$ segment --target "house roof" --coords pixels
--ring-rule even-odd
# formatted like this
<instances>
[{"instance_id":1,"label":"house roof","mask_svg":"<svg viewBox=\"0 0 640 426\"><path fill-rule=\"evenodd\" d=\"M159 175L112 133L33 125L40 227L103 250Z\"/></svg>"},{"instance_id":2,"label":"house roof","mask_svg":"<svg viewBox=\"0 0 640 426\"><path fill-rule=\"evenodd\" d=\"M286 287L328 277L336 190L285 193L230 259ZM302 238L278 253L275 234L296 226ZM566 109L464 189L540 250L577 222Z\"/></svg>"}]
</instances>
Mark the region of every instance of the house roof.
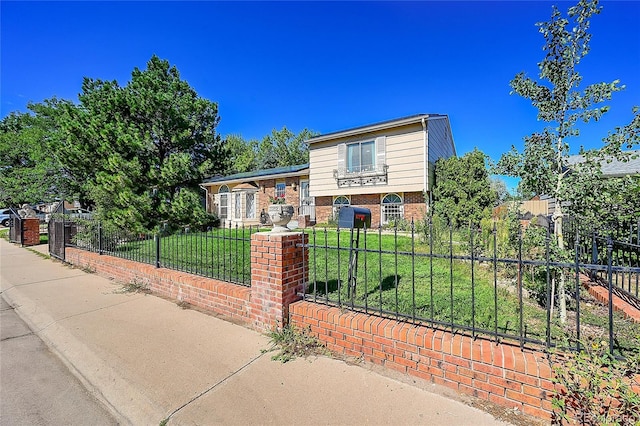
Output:
<instances>
[{"instance_id":1,"label":"house roof","mask_svg":"<svg viewBox=\"0 0 640 426\"><path fill-rule=\"evenodd\" d=\"M238 182L245 182L251 180L256 180L277 178L281 177L298 176L308 173L309 163L298 165L281 167L241 173L225 176L215 176L207 178L203 181L202 185L219 184Z\"/></svg>"},{"instance_id":2,"label":"house roof","mask_svg":"<svg viewBox=\"0 0 640 426\"><path fill-rule=\"evenodd\" d=\"M628 175L640 175L640 150L632 150L630 151L623 151L632 155L632 156L627 162L614 159L605 159L600 162L601 170L604 177L620 177ZM585 157L581 155L571 155L567 160L569 165L581 163L585 161Z\"/></svg>"},{"instance_id":3,"label":"house roof","mask_svg":"<svg viewBox=\"0 0 640 426\"><path fill-rule=\"evenodd\" d=\"M320 135L309 139L305 142L309 144L326 141L332 139L350 136L382 130L412 124L419 123L423 120L436 119L443 118L448 119L448 115L438 114L419 114L400 118L352 128Z\"/></svg>"}]
</instances>

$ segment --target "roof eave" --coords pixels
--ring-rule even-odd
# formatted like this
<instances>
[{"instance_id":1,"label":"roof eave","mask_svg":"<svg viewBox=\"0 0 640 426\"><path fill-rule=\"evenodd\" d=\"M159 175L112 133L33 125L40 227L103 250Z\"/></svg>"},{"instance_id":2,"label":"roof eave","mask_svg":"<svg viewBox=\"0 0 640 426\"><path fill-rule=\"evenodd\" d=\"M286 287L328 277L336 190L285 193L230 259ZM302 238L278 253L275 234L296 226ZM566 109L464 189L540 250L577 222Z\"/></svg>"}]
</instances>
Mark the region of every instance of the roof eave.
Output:
<instances>
[{"instance_id":1,"label":"roof eave","mask_svg":"<svg viewBox=\"0 0 640 426\"><path fill-rule=\"evenodd\" d=\"M237 183L250 182L252 181L255 182L272 179L277 179L300 176L309 175L309 167L296 172L289 172L270 175L266 175L249 177L233 179L213 181L214 182L205 182L200 185L203 186L213 186L229 184Z\"/></svg>"},{"instance_id":2,"label":"roof eave","mask_svg":"<svg viewBox=\"0 0 640 426\"><path fill-rule=\"evenodd\" d=\"M421 123L423 119L447 118L447 115L437 114L420 114L412 116L378 123L330 133L323 135L316 136L305 141L306 144L310 144L347 137L384 130L397 127L414 124Z\"/></svg>"}]
</instances>

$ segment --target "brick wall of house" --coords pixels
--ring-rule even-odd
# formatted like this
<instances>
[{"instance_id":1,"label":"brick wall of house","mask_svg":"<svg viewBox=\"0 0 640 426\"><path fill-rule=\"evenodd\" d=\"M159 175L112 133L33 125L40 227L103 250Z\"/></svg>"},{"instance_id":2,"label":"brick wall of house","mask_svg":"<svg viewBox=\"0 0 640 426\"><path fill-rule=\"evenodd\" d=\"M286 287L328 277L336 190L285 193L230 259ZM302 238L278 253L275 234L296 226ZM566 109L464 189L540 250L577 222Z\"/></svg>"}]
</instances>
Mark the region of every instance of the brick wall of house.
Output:
<instances>
[{"instance_id":1,"label":"brick wall of house","mask_svg":"<svg viewBox=\"0 0 640 426\"><path fill-rule=\"evenodd\" d=\"M348 311L304 301L290 304L290 323L301 329L306 329L327 345L328 349L335 353L364 358L366 361L448 387L457 391L544 419L550 419L552 410L550 392L554 389L550 364L542 352L522 349L518 346L504 343L497 344L488 340L437 330L424 326Z\"/></svg>"},{"instance_id":2,"label":"brick wall of house","mask_svg":"<svg viewBox=\"0 0 640 426\"><path fill-rule=\"evenodd\" d=\"M316 223L321 224L327 224L332 216L332 204L333 202L332 197L315 197L315 207Z\"/></svg>"},{"instance_id":3,"label":"brick wall of house","mask_svg":"<svg viewBox=\"0 0 640 426\"><path fill-rule=\"evenodd\" d=\"M425 201L424 194L421 192L408 192L404 194L404 218L409 221L413 220L418 221L423 219L425 215L427 207Z\"/></svg>"},{"instance_id":4,"label":"brick wall of house","mask_svg":"<svg viewBox=\"0 0 640 426\"><path fill-rule=\"evenodd\" d=\"M426 207L423 192L408 192L403 194L404 210L404 217L407 221L416 220L422 220L426 211ZM377 228L380 224L381 216L381 194L357 194L350 197L352 206L363 207L371 210L372 219L371 223L373 228ZM327 223L332 218L333 212L333 197L317 197L315 201L316 203L316 223Z\"/></svg>"}]
</instances>

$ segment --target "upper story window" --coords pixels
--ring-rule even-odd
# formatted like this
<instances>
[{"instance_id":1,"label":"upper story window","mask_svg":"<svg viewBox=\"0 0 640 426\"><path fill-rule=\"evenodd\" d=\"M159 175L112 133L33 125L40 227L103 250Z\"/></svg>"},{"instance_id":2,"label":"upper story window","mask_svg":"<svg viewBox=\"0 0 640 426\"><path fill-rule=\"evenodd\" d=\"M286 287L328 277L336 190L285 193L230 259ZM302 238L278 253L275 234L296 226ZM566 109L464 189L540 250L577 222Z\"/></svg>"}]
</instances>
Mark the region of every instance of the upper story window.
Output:
<instances>
[{"instance_id":1,"label":"upper story window","mask_svg":"<svg viewBox=\"0 0 640 426\"><path fill-rule=\"evenodd\" d=\"M285 198L286 185L285 182L277 182L275 188L275 198Z\"/></svg>"},{"instance_id":2,"label":"upper story window","mask_svg":"<svg viewBox=\"0 0 640 426\"><path fill-rule=\"evenodd\" d=\"M375 160L375 145L374 141L362 142L352 143L347 145L346 167L348 173L357 173L371 171L375 170L376 161Z\"/></svg>"},{"instance_id":3,"label":"upper story window","mask_svg":"<svg viewBox=\"0 0 640 426\"><path fill-rule=\"evenodd\" d=\"M337 148L338 154L337 169L334 170L334 176L339 187L359 186L383 184L387 184L386 143L386 136L375 137L375 140L367 140L338 144Z\"/></svg>"}]
</instances>

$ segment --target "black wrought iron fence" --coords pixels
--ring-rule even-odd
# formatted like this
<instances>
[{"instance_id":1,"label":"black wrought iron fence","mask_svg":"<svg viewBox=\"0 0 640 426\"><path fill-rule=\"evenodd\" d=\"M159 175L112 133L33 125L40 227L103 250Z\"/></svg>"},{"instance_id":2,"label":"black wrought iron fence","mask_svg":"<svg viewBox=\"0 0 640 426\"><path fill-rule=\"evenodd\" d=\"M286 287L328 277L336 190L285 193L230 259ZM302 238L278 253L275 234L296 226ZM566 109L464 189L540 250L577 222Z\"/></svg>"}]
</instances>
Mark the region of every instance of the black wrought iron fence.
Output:
<instances>
[{"instance_id":1,"label":"black wrought iron fence","mask_svg":"<svg viewBox=\"0 0 640 426\"><path fill-rule=\"evenodd\" d=\"M623 224L616 228L597 230L590 229L574 220L568 220L564 231L567 239L569 248L577 251L581 262L603 266L607 265L608 247L611 246L612 264L616 266L611 277L612 287L620 294L631 298L633 303L640 308L640 276L637 272L637 268L640 268L640 221ZM604 280L608 279L602 271L594 270L592 274Z\"/></svg>"},{"instance_id":2,"label":"black wrought iron fence","mask_svg":"<svg viewBox=\"0 0 640 426\"><path fill-rule=\"evenodd\" d=\"M423 233L428 238L418 238L413 221L409 232L403 233L396 229L390 232L364 230L358 247L354 247L351 230L313 230L305 249L309 250L309 282L304 295L307 300L433 326L498 339L514 339L522 345L533 344L549 347L560 346L577 349L587 339L603 339L609 342L611 352L620 355L640 349L640 327L613 310L611 304L602 304L592 298L582 285L583 275L594 271L609 278L623 271L640 274L640 267L615 264L614 245L607 245L605 252L607 262L603 265L582 262L578 252L571 258L559 258L553 249L548 230L542 231L543 239L539 244L531 244L521 232L509 250L501 250L495 226L488 236L479 229L468 229L461 232L451 228L435 229L431 223ZM567 302L566 312L560 312L561 298ZM513 257L500 257L503 252L514 253ZM563 285L565 289L563 295L558 291ZM609 284L609 295L613 292Z\"/></svg>"},{"instance_id":3,"label":"black wrought iron fence","mask_svg":"<svg viewBox=\"0 0 640 426\"><path fill-rule=\"evenodd\" d=\"M239 284L249 286L251 281L250 266L250 235L258 231L258 227L232 227L208 229L204 231L185 229L173 232L145 233L135 232L103 226L99 220L76 220L77 231L69 245L86 250L148 264Z\"/></svg>"}]
</instances>

